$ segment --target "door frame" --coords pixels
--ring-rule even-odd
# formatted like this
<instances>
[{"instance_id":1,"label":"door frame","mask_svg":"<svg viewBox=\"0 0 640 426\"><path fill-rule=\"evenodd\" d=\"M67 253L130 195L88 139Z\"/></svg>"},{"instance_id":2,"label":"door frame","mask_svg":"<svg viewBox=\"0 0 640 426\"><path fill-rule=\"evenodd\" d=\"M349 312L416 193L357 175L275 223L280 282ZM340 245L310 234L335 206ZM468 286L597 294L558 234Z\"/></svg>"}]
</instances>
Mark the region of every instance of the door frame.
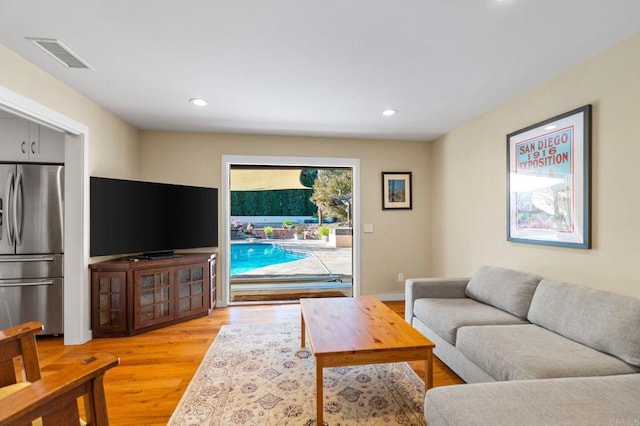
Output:
<instances>
[{"instance_id":1,"label":"door frame","mask_svg":"<svg viewBox=\"0 0 640 426\"><path fill-rule=\"evenodd\" d=\"M29 98L0 85L0 108L13 114L65 133L65 183L64 230L64 291L63 295L64 313L64 345L74 345L84 343L92 339L90 320L90 290L88 269L89 257L89 173L88 169L89 141L89 127L51 109Z\"/></svg>"},{"instance_id":2,"label":"door frame","mask_svg":"<svg viewBox=\"0 0 640 426\"><path fill-rule=\"evenodd\" d=\"M220 226L222 238L222 245L218 255L221 262L221 278L222 296L219 305L226 306L230 304L230 258L226 251L230 244L230 227L228 222L230 217L230 175L231 165L267 166L278 166L332 168L352 168L352 183L353 187L352 202L352 226L353 230L352 263L352 293L355 297L360 295L360 189L360 159L356 158L332 157L306 157L270 156L222 155L222 176L221 183L222 213L220 221Z\"/></svg>"}]
</instances>

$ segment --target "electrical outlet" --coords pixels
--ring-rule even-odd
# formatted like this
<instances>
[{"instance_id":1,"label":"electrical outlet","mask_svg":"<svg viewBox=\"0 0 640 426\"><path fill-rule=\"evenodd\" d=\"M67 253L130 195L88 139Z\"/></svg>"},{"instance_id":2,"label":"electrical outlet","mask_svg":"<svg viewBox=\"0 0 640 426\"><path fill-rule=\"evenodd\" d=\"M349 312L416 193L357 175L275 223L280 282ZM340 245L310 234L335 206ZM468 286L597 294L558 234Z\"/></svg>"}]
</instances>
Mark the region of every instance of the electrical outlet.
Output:
<instances>
[{"instance_id":1,"label":"electrical outlet","mask_svg":"<svg viewBox=\"0 0 640 426\"><path fill-rule=\"evenodd\" d=\"M404 273L400 272L397 277L399 283L400 282L404 282L405 278L404 280Z\"/></svg>"}]
</instances>

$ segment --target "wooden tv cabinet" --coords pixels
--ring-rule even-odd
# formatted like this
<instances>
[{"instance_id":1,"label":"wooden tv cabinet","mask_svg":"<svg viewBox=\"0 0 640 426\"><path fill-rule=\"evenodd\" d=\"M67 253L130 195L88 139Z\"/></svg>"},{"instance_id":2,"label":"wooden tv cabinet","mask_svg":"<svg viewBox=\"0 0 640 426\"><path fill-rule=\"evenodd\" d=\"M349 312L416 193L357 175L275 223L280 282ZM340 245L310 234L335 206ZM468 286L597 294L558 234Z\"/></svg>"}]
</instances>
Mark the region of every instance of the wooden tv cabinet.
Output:
<instances>
[{"instance_id":1,"label":"wooden tv cabinet","mask_svg":"<svg viewBox=\"0 0 640 426\"><path fill-rule=\"evenodd\" d=\"M106 337L129 336L186 320L208 315L216 305L216 254L206 253L202 254L183 254L172 257L151 259L125 258L91 264L91 322L94 337Z\"/></svg>"}]
</instances>

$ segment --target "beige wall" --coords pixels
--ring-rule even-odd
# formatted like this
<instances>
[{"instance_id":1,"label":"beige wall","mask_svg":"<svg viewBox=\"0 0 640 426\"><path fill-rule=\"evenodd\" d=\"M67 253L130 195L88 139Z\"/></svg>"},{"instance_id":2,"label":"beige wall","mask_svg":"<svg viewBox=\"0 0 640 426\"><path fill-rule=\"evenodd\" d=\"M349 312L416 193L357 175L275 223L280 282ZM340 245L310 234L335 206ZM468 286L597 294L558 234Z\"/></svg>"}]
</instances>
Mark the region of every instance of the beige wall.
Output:
<instances>
[{"instance_id":1,"label":"beige wall","mask_svg":"<svg viewBox=\"0 0 640 426\"><path fill-rule=\"evenodd\" d=\"M635 268L640 255L640 168L637 164L640 157L640 106L640 35L636 35L448 134L435 142L432 155L433 185L433 231L431 269L436 276L468 276L480 264L500 265L537 273L547 278L580 283L621 293L640 297L640 278ZM593 104L592 192L592 250L583 250L513 243L506 242L506 134L588 103Z\"/></svg>"},{"instance_id":2,"label":"beige wall","mask_svg":"<svg viewBox=\"0 0 640 426\"><path fill-rule=\"evenodd\" d=\"M403 283L397 283L397 273L402 272L409 276L430 274L427 260L430 255L430 208L429 169L431 145L426 143L390 141L325 139L315 138L156 132L141 132L141 174L144 179L155 181L221 187L223 155L346 157L360 159L361 185L361 223L374 224L374 233L361 234L361 286L363 294L396 294L405 292ZM414 206L412 211L381 211L381 171L412 171L414 186ZM221 226L227 222L221 218Z\"/></svg>"},{"instance_id":3,"label":"beige wall","mask_svg":"<svg viewBox=\"0 0 640 426\"><path fill-rule=\"evenodd\" d=\"M82 181L86 174L128 178L138 176L138 143L139 131L85 96L70 88L0 45L0 85L3 101L20 111L39 117L46 121L51 120L83 132L86 136L85 143L80 145L81 138L68 138L65 157L67 169L65 223L65 273L64 311L65 344L76 344L85 342L91 338L90 325L90 290L86 254L89 242L87 232L88 225L84 220L88 211L83 209L88 189ZM92 72L86 71L68 70L67 72Z\"/></svg>"},{"instance_id":4,"label":"beige wall","mask_svg":"<svg viewBox=\"0 0 640 426\"><path fill-rule=\"evenodd\" d=\"M637 195L640 170L635 164L640 155L637 99L640 95L640 35L637 35L459 128L433 143L360 140L317 139L313 138L154 132L140 132L88 98L43 72L0 45L0 84L90 127L89 168L91 175L125 178L140 178L157 181L221 187L221 155L343 156L361 158L361 222L375 225L374 234L362 234L362 289L364 294L402 293L403 287L396 280L397 272L404 272L407 277L469 275L479 264L493 264L522 269L555 279L577 282L622 293L640 296L640 286L633 267L640 254L638 242L640 199ZM593 249L580 250L511 243L506 242L506 149L505 134L587 103L593 104L593 150L592 217ZM413 171L415 208L411 211L381 211L380 171Z\"/></svg>"},{"instance_id":5,"label":"beige wall","mask_svg":"<svg viewBox=\"0 0 640 426\"><path fill-rule=\"evenodd\" d=\"M89 174L98 176L124 178L134 178L138 176L139 165L138 144L138 130L90 99L62 83L4 47L0 44L0 85L24 96L89 127ZM67 70L72 73L92 71Z\"/></svg>"}]
</instances>

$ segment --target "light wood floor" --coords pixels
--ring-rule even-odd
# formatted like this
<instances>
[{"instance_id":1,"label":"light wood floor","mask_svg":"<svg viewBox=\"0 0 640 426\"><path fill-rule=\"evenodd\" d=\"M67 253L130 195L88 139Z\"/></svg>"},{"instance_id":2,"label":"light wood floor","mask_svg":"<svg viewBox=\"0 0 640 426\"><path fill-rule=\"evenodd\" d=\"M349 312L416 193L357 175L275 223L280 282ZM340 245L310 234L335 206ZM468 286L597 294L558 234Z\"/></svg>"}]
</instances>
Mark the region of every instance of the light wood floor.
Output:
<instances>
[{"instance_id":1,"label":"light wood floor","mask_svg":"<svg viewBox=\"0 0 640 426\"><path fill-rule=\"evenodd\" d=\"M226 324L300 322L300 304L238 306L215 309L209 317L205 317L131 337L95 339L85 344L76 346L63 346L62 338L46 337L38 339L40 359L45 374L61 367L68 355L98 351L109 351L120 357L121 364L107 372L105 379L105 387L110 423L114 425L165 425L169 419L202 359L222 326ZM440 386L464 382L435 357L434 370L434 386ZM404 317L404 302L386 302L394 311ZM424 362L410 363L420 377L424 377Z\"/></svg>"}]
</instances>

